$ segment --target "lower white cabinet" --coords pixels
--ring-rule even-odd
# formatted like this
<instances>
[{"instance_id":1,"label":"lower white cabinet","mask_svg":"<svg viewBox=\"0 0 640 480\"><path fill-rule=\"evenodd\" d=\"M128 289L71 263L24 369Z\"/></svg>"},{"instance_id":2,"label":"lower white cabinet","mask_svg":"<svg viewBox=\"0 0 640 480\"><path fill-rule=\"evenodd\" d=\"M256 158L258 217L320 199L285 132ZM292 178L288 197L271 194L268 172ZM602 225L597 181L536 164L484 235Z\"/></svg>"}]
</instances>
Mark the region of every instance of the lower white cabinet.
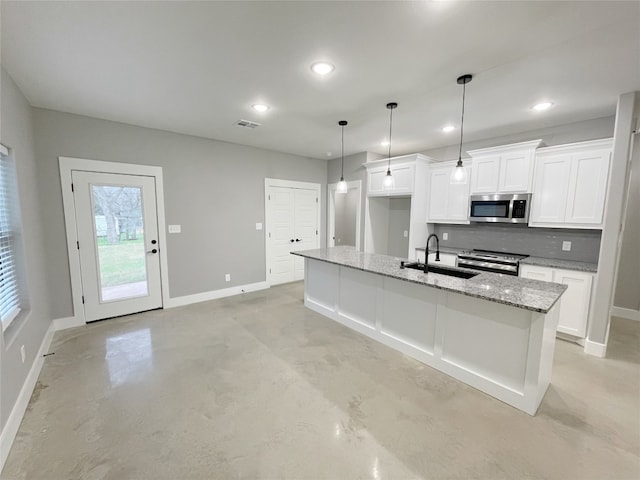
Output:
<instances>
[{"instance_id":1,"label":"lower white cabinet","mask_svg":"<svg viewBox=\"0 0 640 480\"><path fill-rule=\"evenodd\" d=\"M592 273L537 266L529 265L520 265L520 273L521 277L563 284L569 286L561 298L560 317L557 331L582 338L586 337L586 331L592 285L594 276Z\"/></svg>"},{"instance_id":2,"label":"lower white cabinet","mask_svg":"<svg viewBox=\"0 0 640 480\"><path fill-rule=\"evenodd\" d=\"M440 262L435 263L436 265L449 266L457 267L457 255L454 254L440 253ZM424 251L420 250L416 250L416 259L420 262L424 262ZM429 253L429 264L434 264L436 255L435 253Z\"/></svg>"}]
</instances>

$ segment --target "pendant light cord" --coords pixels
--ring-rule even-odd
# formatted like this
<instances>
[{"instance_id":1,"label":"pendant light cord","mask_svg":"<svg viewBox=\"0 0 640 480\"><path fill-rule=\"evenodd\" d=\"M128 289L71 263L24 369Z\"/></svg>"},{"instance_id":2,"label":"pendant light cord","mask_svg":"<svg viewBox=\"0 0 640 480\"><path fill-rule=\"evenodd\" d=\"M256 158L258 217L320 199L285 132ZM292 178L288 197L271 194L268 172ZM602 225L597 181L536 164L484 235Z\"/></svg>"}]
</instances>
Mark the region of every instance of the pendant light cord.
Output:
<instances>
[{"instance_id":1,"label":"pendant light cord","mask_svg":"<svg viewBox=\"0 0 640 480\"><path fill-rule=\"evenodd\" d=\"M390 119L389 136L389 140L388 159L388 172L390 171L390 167L391 149L392 126L392 124L393 108L394 107L390 108Z\"/></svg>"},{"instance_id":2,"label":"pendant light cord","mask_svg":"<svg viewBox=\"0 0 640 480\"><path fill-rule=\"evenodd\" d=\"M341 125L342 134L341 143L341 155L342 161L341 176L341 180L345 179L344 178L344 125Z\"/></svg>"},{"instance_id":3,"label":"pendant light cord","mask_svg":"<svg viewBox=\"0 0 640 480\"><path fill-rule=\"evenodd\" d=\"M459 163L460 165L461 159L462 146L463 138L464 115L465 100L466 86L466 82L464 83L463 84L463 88L462 109L461 122L460 137L459 158L458 164Z\"/></svg>"}]
</instances>

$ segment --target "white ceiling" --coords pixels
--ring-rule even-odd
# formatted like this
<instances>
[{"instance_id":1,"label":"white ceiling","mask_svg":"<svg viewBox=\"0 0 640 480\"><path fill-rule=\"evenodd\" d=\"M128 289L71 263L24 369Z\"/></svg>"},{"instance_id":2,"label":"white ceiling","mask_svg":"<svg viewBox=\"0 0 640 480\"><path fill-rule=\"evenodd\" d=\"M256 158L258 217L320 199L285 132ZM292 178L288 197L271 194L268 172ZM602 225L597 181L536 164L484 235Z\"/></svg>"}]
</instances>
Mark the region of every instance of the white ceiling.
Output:
<instances>
[{"instance_id":1,"label":"white ceiling","mask_svg":"<svg viewBox=\"0 0 640 480\"><path fill-rule=\"evenodd\" d=\"M460 1L416 2L38 2L2 0L2 64L34 106L244 144L326 160L328 151L339 156L340 134L337 120L349 120L345 133L345 154L368 151L386 154L380 143L388 133L388 101L396 101L392 156L458 143L459 130L444 135L440 129L447 123L459 124L462 89L455 81L460 74L473 73L474 79L467 87L465 138L470 141L615 114L617 95L640 89L640 2L589 1L585 2L464 2ZM327 77L318 77L308 68L316 60L329 60L337 69ZM529 108L542 99L554 102L552 110L534 114ZM254 130L242 129L232 124L241 118L263 124ZM251 110L252 103L268 103L272 108L263 115Z\"/></svg>"}]
</instances>

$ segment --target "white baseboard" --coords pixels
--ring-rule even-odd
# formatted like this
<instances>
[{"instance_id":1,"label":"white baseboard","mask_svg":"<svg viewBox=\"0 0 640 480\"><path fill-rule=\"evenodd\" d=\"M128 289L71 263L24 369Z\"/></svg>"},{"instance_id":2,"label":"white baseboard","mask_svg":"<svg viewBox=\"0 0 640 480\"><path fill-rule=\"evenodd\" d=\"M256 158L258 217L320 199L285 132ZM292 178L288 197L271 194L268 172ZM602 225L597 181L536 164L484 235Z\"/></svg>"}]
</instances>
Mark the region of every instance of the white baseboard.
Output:
<instances>
[{"instance_id":1,"label":"white baseboard","mask_svg":"<svg viewBox=\"0 0 640 480\"><path fill-rule=\"evenodd\" d=\"M4 427L0 436L0 471L1 471L8 456L35 387L44 362L43 355L48 352L55 330L54 324L52 322L43 339L32 366L27 376L17 399Z\"/></svg>"},{"instance_id":2,"label":"white baseboard","mask_svg":"<svg viewBox=\"0 0 640 480\"><path fill-rule=\"evenodd\" d=\"M172 308L221 298L265 289L270 287L267 282L259 282L257 283L243 285L196 294L172 298L164 305L164 308Z\"/></svg>"},{"instance_id":3,"label":"white baseboard","mask_svg":"<svg viewBox=\"0 0 640 480\"><path fill-rule=\"evenodd\" d=\"M602 358L606 356L607 345L596 342L591 341L587 339L585 340L584 351L585 353L591 355Z\"/></svg>"},{"instance_id":4,"label":"white baseboard","mask_svg":"<svg viewBox=\"0 0 640 480\"><path fill-rule=\"evenodd\" d=\"M55 331L87 325L76 317L64 317L66 318L61 318L53 320L53 323Z\"/></svg>"},{"instance_id":5,"label":"white baseboard","mask_svg":"<svg viewBox=\"0 0 640 480\"><path fill-rule=\"evenodd\" d=\"M611 310L611 315L614 316L632 320L640 321L640 310L636 310L625 308L613 306Z\"/></svg>"}]
</instances>

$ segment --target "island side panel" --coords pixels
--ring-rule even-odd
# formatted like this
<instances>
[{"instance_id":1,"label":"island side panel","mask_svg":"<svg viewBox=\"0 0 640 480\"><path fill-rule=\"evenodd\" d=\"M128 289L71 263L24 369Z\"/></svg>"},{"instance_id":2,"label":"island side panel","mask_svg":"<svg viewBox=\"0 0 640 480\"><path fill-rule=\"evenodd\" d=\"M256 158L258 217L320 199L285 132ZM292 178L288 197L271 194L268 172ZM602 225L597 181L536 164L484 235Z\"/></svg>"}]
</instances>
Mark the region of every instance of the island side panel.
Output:
<instances>
[{"instance_id":1,"label":"island side panel","mask_svg":"<svg viewBox=\"0 0 640 480\"><path fill-rule=\"evenodd\" d=\"M339 266L334 264L311 260L305 257L305 306L324 315L334 318L336 313L338 297L338 288Z\"/></svg>"},{"instance_id":2,"label":"island side panel","mask_svg":"<svg viewBox=\"0 0 640 480\"><path fill-rule=\"evenodd\" d=\"M383 289L380 293L381 297L379 319L380 333L383 337L387 337L387 342L400 343L414 350L410 354L422 361L431 362L418 353L427 354L430 358L434 354L438 298L439 294L438 290L386 277L384 281Z\"/></svg>"}]
</instances>

